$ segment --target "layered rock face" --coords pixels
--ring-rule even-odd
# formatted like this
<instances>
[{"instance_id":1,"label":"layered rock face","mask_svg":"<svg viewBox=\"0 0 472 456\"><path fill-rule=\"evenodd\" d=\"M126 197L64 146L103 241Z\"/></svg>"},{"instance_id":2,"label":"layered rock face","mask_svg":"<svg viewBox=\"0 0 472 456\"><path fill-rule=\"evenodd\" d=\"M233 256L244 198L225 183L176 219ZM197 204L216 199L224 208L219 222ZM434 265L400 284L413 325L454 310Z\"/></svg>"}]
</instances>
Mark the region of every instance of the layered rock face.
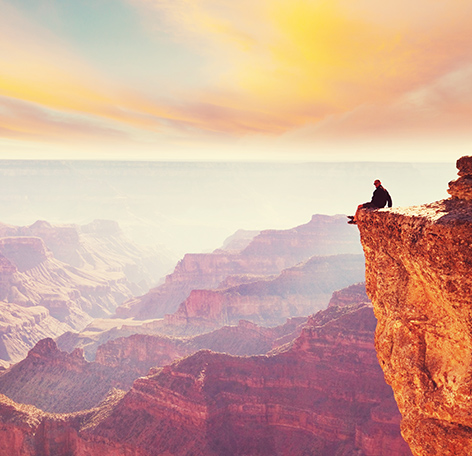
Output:
<instances>
[{"instance_id":1,"label":"layered rock face","mask_svg":"<svg viewBox=\"0 0 472 456\"><path fill-rule=\"evenodd\" d=\"M264 356L240 357L202 351L136 380L126 396L115 390L95 409L70 415L46 414L32 407L18 406L0 395L1 422L0 431L0 448L6 448L8 456L85 456L90 454L148 456L182 456L192 454L196 456L248 455L271 456L352 456L407 456L411 454L399 431L400 416L390 388L386 385L376 358L373 340L376 321L369 303L342 306L334 305L310 318L299 336L291 343Z\"/></svg>"},{"instance_id":2,"label":"layered rock face","mask_svg":"<svg viewBox=\"0 0 472 456\"><path fill-rule=\"evenodd\" d=\"M142 291L149 274L142 257L149 258L149 252L138 248L124 238L115 222L97 221L84 227L72 226L53 226L46 222L40 221L28 227L16 227L0 223L0 363L6 366L23 358L36 342L45 337L56 337L69 330L80 330L97 317L110 315L116 307L131 296ZM132 276L137 282L129 281Z\"/></svg>"},{"instance_id":3,"label":"layered rock face","mask_svg":"<svg viewBox=\"0 0 472 456\"><path fill-rule=\"evenodd\" d=\"M193 290L188 297L174 314L165 316L165 323L169 326L177 326L187 333L202 332L202 328L215 328L227 324L235 324L241 319L246 319L261 325L268 326L280 324L290 317L306 315L325 308L333 291L364 279L364 259L362 255L336 255L325 257L315 257L295 267L284 270L279 276L271 280L260 280L228 288L213 290Z\"/></svg>"},{"instance_id":4,"label":"layered rock face","mask_svg":"<svg viewBox=\"0 0 472 456\"><path fill-rule=\"evenodd\" d=\"M399 432L399 417L390 388L385 383L377 361L373 344L375 321L371 307L364 305L343 308L333 307L312 318L292 345L269 356L242 358L203 351L136 381L130 391L109 416L90 431L95 437L100 436L110 441L127 443L145 450L152 455L221 455L225 454L292 455L331 456L335 454L392 455L406 455L410 453Z\"/></svg>"},{"instance_id":5,"label":"layered rock face","mask_svg":"<svg viewBox=\"0 0 472 456\"><path fill-rule=\"evenodd\" d=\"M145 375L151 367L165 366L180 358L187 356L199 350L204 349L235 355L245 355L264 354L272 349L290 341L297 337L306 321L306 317L291 318L284 324L277 327L267 328L243 320L236 326L226 326L214 331L201 335L188 338L174 338L154 335L136 334L111 340L99 346L96 353L95 362L102 365L117 368L120 372L132 371L136 373L136 377ZM0 393L3 392L1 388L1 377L0 380Z\"/></svg>"},{"instance_id":6,"label":"layered rock face","mask_svg":"<svg viewBox=\"0 0 472 456\"><path fill-rule=\"evenodd\" d=\"M245 275L251 282L251 276L264 276L278 274L282 271L308 259L315 255L330 255L352 253L360 253L357 234L346 229L344 217L315 215L309 223L289 230L267 230L260 233L241 251L226 251L218 250L209 254L187 254L177 265L173 273L166 277L165 283L141 297L130 300L117 309L117 315L121 317L134 317L142 319L162 317L175 312L180 304L187 298L193 289L215 289L230 276L238 275L241 281Z\"/></svg>"},{"instance_id":7,"label":"layered rock face","mask_svg":"<svg viewBox=\"0 0 472 456\"><path fill-rule=\"evenodd\" d=\"M115 221L107 220L96 220L86 225L52 225L46 221L40 220L29 226L18 227L4 224L0 224L0 238L16 237L39 238L56 259L73 267L96 272L105 271L117 273L117 278L125 277L129 282L134 284L136 294L145 291L167 272L174 265L174 260L167 252L138 246L124 236L119 226Z\"/></svg>"},{"instance_id":8,"label":"layered rock face","mask_svg":"<svg viewBox=\"0 0 472 456\"><path fill-rule=\"evenodd\" d=\"M89 363L84 359L82 350L76 349L70 354L59 350L52 339L46 338L37 343L24 360L8 369L0 375L0 393L19 403L30 404L46 412L67 413L92 408L102 401L109 391L114 387L128 389L134 380L140 373L130 369L117 369L97 363Z\"/></svg>"},{"instance_id":9,"label":"layered rock face","mask_svg":"<svg viewBox=\"0 0 472 456\"><path fill-rule=\"evenodd\" d=\"M0 373L0 394L4 394L19 403L30 404L47 412L68 413L87 409L96 406L105 396L111 388L129 389L135 379L148 373L151 367L162 367L202 349L207 349L237 355L263 354L274 348L292 340L299 335L306 318L295 318L278 327L264 328L246 321L241 321L238 326L228 326L201 336L184 339L138 334L112 340L98 347L95 362L86 362L82 349L77 348L70 354L58 349L56 343L50 337L39 341L24 360Z\"/></svg>"},{"instance_id":10,"label":"layered rock face","mask_svg":"<svg viewBox=\"0 0 472 456\"><path fill-rule=\"evenodd\" d=\"M182 303L174 314L165 315L164 319L144 323L139 327L130 327L122 320L114 319L117 327L100 330L94 322L80 333L68 333L58 338L58 345L64 350L70 351L77 347L83 347L87 359L93 360L97 347L108 340L128 336L133 333L166 335L182 337L206 333L227 325L237 325L240 320L247 320L262 326L273 326L282 324L287 318L309 315L317 310L326 308L333 291L364 279L365 268L363 255L348 254L344 255L318 256L296 266L282 271L280 275L264 277L231 276L221 283L219 289L192 290L188 298Z\"/></svg>"},{"instance_id":11,"label":"layered rock face","mask_svg":"<svg viewBox=\"0 0 472 456\"><path fill-rule=\"evenodd\" d=\"M402 431L414 454L419 456L434 455L448 456L472 454L472 259L472 157L464 157L457 161L460 178L450 183L450 199L416 207L361 211L358 223L366 259L366 277L367 291L373 302L378 323L376 334L376 348L387 382L392 386L402 417Z\"/></svg>"}]
</instances>

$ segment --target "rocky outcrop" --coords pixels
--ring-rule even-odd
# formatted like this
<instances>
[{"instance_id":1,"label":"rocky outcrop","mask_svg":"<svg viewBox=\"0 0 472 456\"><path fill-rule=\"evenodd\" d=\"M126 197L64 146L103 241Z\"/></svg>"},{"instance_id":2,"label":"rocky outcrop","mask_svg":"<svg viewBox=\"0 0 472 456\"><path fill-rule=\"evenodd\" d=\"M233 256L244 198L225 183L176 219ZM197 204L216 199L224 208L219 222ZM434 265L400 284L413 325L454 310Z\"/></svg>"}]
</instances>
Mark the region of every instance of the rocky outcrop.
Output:
<instances>
[{"instance_id":1,"label":"rocky outcrop","mask_svg":"<svg viewBox=\"0 0 472 456\"><path fill-rule=\"evenodd\" d=\"M128 337L124 337L111 340L98 347L95 358L95 362L105 366L109 366L116 369L132 371L136 373L135 377L145 375L151 367L158 367L167 365L178 359L190 355L192 351L185 340L174 338L141 334L134 334Z\"/></svg>"},{"instance_id":2,"label":"rocky outcrop","mask_svg":"<svg viewBox=\"0 0 472 456\"><path fill-rule=\"evenodd\" d=\"M49 337L38 342L29 352L28 357L0 374L0 393L19 403L30 404L48 412L65 413L88 409L94 407L106 396L110 389L115 388L128 389L134 380L140 373L130 369L117 369L97 363L89 363L84 359L82 350L78 349L69 354L58 349L55 342Z\"/></svg>"},{"instance_id":3,"label":"rocky outcrop","mask_svg":"<svg viewBox=\"0 0 472 456\"><path fill-rule=\"evenodd\" d=\"M128 301L117 309L117 315L121 317L134 317L142 319L162 317L175 312L180 304L187 298L192 290L201 289L215 289L230 276L237 275L241 277L254 275L259 276L273 275L304 261L315 255L331 255L351 253L360 253L357 234L348 230L343 216L332 216L314 215L310 223L288 230L264 230L257 236L241 251L226 251L218 250L209 254L187 254L177 265L173 273L165 277L165 283L151 290L145 295Z\"/></svg>"},{"instance_id":4,"label":"rocky outcrop","mask_svg":"<svg viewBox=\"0 0 472 456\"><path fill-rule=\"evenodd\" d=\"M56 259L73 267L84 270L105 271L119 273L130 282L134 284L136 294L147 291L149 287L155 284L174 264L174 259L168 252L138 246L125 237L117 222L109 220L96 220L86 225L74 225L70 224L54 225L46 221L40 220L29 226L14 227L10 225L0 224L0 238L17 237L34 238L40 238Z\"/></svg>"},{"instance_id":5,"label":"rocky outcrop","mask_svg":"<svg viewBox=\"0 0 472 456\"><path fill-rule=\"evenodd\" d=\"M237 325L240 320L247 320L262 326L273 326L282 324L286 319L296 316L305 316L326 307L333 291L364 279L365 269L363 255L349 254L345 255L318 256L296 266L282 271L278 276L230 276L216 289L192 290L188 298L182 303L174 314L165 315L164 319L160 319L142 323L140 327L127 325L126 320L114 319L103 323L114 323L112 330L104 324L102 330L95 321L78 333L68 333L58 338L58 345L64 350L70 351L76 347L84 347L87 360L93 360L98 346L112 339L129 336L134 333L176 336L192 336L209 332L227 325ZM137 324L138 320L133 320L133 324Z\"/></svg>"},{"instance_id":6,"label":"rocky outcrop","mask_svg":"<svg viewBox=\"0 0 472 456\"><path fill-rule=\"evenodd\" d=\"M137 448L131 448L125 444L116 444L86 434L86 430L107 415L110 411L122 398L124 393L118 390L113 390L99 406L88 411L67 415L54 415L46 413L34 407L17 404L6 397L0 394L0 455L5 456L86 456L92 455L111 456L150 456Z\"/></svg>"},{"instance_id":7,"label":"rocky outcrop","mask_svg":"<svg viewBox=\"0 0 472 456\"><path fill-rule=\"evenodd\" d=\"M0 332L1 336L0 341L0 365L9 366L12 360L21 360L32 346L42 339L50 337L55 337L71 329L68 325L60 322L51 316L47 308L40 306L36 306L26 307L10 303L0 302Z\"/></svg>"},{"instance_id":8,"label":"rocky outcrop","mask_svg":"<svg viewBox=\"0 0 472 456\"><path fill-rule=\"evenodd\" d=\"M416 456L448 456L472 454L472 323L471 298L472 292L472 157L464 157L457 161L460 178L450 183L450 199L415 207L360 211L358 223L366 259L366 287L374 305L378 324L376 332L376 348L387 382L392 386L402 417L402 433Z\"/></svg>"},{"instance_id":9,"label":"rocky outcrop","mask_svg":"<svg viewBox=\"0 0 472 456\"><path fill-rule=\"evenodd\" d=\"M278 327L264 328L243 320L236 326L228 326L207 334L191 338L174 338L141 334L137 334L112 340L98 347L94 362L86 362L82 348L77 348L70 353L59 350L55 342L50 338L39 341L24 360L0 373L0 394L4 394L17 402L33 405L47 412L67 413L83 410L95 406L101 401L111 388L129 389L136 378L147 374L151 367L162 367L202 349L210 349L214 351L237 355L263 354L276 347L298 336L307 318L295 318Z\"/></svg>"},{"instance_id":10,"label":"rocky outcrop","mask_svg":"<svg viewBox=\"0 0 472 456\"><path fill-rule=\"evenodd\" d=\"M261 280L223 289L211 290L193 290L188 297L174 314L166 315L164 320L166 325L180 328L185 333L199 333L204 328L210 329L235 324L242 318L264 326L271 326L279 324L291 317L307 315L325 308L334 290L339 289L364 279L364 259L362 255L335 255L324 257L314 257L304 263L285 270L273 280Z\"/></svg>"},{"instance_id":11,"label":"rocky outcrop","mask_svg":"<svg viewBox=\"0 0 472 456\"><path fill-rule=\"evenodd\" d=\"M242 320L236 326L225 326L217 330L201 335L188 338L181 338L141 334L136 334L111 340L99 346L96 352L95 362L125 371L132 371L136 373L136 377L145 375L151 367L162 367L202 349L234 355L247 355L264 354L272 349L292 340L299 336L302 327L306 322L306 317L291 318L284 324L276 327L266 328L247 321Z\"/></svg>"},{"instance_id":12,"label":"rocky outcrop","mask_svg":"<svg viewBox=\"0 0 472 456\"><path fill-rule=\"evenodd\" d=\"M341 307L362 303L370 303L370 299L367 297L365 286L365 282L361 282L349 286L340 290L333 292L332 296L329 302L328 307L338 306Z\"/></svg>"}]
</instances>

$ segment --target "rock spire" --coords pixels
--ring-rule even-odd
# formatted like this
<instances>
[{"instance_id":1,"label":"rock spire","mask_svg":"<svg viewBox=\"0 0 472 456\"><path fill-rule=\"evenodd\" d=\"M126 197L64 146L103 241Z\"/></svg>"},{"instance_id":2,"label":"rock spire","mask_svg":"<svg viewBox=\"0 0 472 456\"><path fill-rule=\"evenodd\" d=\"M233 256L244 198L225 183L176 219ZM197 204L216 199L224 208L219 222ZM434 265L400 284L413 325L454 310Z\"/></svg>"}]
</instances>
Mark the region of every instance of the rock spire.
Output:
<instances>
[{"instance_id":1,"label":"rock spire","mask_svg":"<svg viewBox=\"0 0 472 456\"><path fill-rule=\"evenodd\" d=\"M456 165L459 170L458 174L460 177L453 181L449 182L449 186L448 193L454 198L459 198L457 199L472 201L472 156L464 156L457 160Z\"/></svg>"}]
</instances>

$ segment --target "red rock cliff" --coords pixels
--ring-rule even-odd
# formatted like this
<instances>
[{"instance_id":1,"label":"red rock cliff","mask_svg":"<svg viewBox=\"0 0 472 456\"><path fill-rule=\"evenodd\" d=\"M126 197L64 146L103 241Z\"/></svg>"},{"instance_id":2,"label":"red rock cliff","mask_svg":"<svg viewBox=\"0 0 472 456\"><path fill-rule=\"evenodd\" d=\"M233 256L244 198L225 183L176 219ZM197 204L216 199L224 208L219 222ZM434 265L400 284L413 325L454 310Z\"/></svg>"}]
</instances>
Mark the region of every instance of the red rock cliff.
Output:
<instances>
[{"instance_id":1,"label":"red rock cliff","mask_svg":"<svg viewBox=\"0 0 472 456\"><path fill-rule=\"evenodd\" d=\"M376 348L387 382L392 386L402 417L402 433L416 456L451 456L472 454L472 157L463 157L457 163L460 178L450 183L451 198L417 207L361 211L358 224L366 259L366 277L367 291L373 302L378 323L376 334Z\"/></svg>"},{"instance_id":2,"label":"red rock cliff","mask_svg":"<svg viewBox=\"0 0 472 456\"><path fill-rule=\"evenodd\" d=\"M205 328L216 328L226 324L235 324L242 318L261 325L270 326L280 324L288 318L298 316L309 315L316 311L326 308L333 291L364 279L364 259L362 255L334 255L332 256L317 256L295 267L287 269L274 279L257 281L223 289L211 290L193 290L175 313L164 317L165 323L170 326L177 326L187 333L200 333Z\"/></svg>"},{"instance_id":3,"label":"red rock cliff","mask_svg":"<svg viewBox=\"0 0 472 456\"><path fill-rule=\"evenodd\" d=\"M295 341L267 356L238 357L202 351L135 381L131 390L125 395L114 391L98 408L70 415L54 415L16 405L0 395L0 448L5 448L9 456L88 456L92 454L138 456L220 456L224 455L293 456L346 456L351 455L374 456L407 456L411 454L399 432L400 416L390 388L386 385L376 358L373 342L375 320L372 309L367 303L344 307L334 306L313 316ZM51 348L47 345L38 349L41 354Z\"/></svg>"},{"instance_id":4,"label":"red rock cliff","mask_svg":"<svg viewBox=\"0 0 472 456\"><path fill-rule=\"evenodd\" d=\"M373 345L375 322L371 306L361 304L353 307L333 307L312 317L295 342L284 349L279 348L273 355L243 358L203 351L136 381L130 391L109 416L90 431L93 436L138 447L154 455L272 455L310 455L323 456L361 454L365 456L410 455L409 450L399 433L399 414L390 388L385 384Z\"/></svg>"}]
</instances>

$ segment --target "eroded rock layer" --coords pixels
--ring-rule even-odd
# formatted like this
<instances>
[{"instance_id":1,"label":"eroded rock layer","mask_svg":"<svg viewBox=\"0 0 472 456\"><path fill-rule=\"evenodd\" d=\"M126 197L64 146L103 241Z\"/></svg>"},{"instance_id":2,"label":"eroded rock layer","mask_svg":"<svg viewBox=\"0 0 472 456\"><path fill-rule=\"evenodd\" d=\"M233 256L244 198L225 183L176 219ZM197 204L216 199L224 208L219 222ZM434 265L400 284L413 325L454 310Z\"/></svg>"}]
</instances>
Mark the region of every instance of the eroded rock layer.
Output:
<instances>
[{"instance_id":1,"label":"eroded rock layer","mask_svg":"<svg viewBox=\"0 0 472 456\"><path fill-rule=\"evenodd\" d=\"M393 389L402 416L402 431L414 454L420 456L447 456L472 454L472 210L471 190L472 157L464 157L458 161L459 179L450 183L450 199L417 207L361 211L358 223L366 259L366 281L367 291L374 305L378 324L376 332L376 348L386 379Z\"/></svg>"},{"instance_id":2,"label":"eroded rock layer","mask_svg":"<svg viewBox=\"0 0 472 456\"><path fill-rule=\"evenodd\" d=\"M151 290L143 296L129 300L115 311L119 317L135 317L140 319L159 318L175 312L180 304L187 298L193 289L215 289L230 276L238 276L239 283L252 282L254 276L278 275L282 271L306 260L315 255L360 254L357 233L349 230L344 217L339 215L335 216L314 215L309 223L287 230L265 230L258 235L241 251L224 251L220 249L208 254L187 254L178 263L173 273L166 276L165 283Z\"/></svg>"},{"instance_id":3,"label":"eroded rock layer","mask_svg":"<svg viewBox=\"0 0 472 456\"><path fill-rule=\"evenodd\" d=\"M362 255L334 255L332 256L316 256L294 267L285 270L275 278L255 281L217 290L193 290L175 313L165 316L164 323L169 327L174 327L176 332L180 330L185 333L200 333L207 329L219 328L223 325L235 325L242 318L264 326L271 326L280 324L288 318L306 315L325 308L334 290L340 289L354 282L358 282L364 278L364 259Z\"/></svg>"},{"instance_id":4,"label":"eroded rock layer","mask_svg":"<svg viewBox=\"0 0 472 456\"><path fill-rule=\"evenodd\" d=\"M347 306L333 306L311 317L299 336L291 343L265 356L240 357L206 351L200 351L169 366L151 371L148 376L137 379L127 395L114 391L98 408L70 415L50 415L31 408L27 410L0 396L0 405L5 411L0 429L0 443L15 434L19 438L10 444L9 456L121 455L150 456L220 456L224 455L293 456L346 456L351 455L374 456L407 456L411 454L399 431L400 416L390 388L384 381L376 356L373 340L376 321L369 303Z\"/></svg>"}]
</instances>

